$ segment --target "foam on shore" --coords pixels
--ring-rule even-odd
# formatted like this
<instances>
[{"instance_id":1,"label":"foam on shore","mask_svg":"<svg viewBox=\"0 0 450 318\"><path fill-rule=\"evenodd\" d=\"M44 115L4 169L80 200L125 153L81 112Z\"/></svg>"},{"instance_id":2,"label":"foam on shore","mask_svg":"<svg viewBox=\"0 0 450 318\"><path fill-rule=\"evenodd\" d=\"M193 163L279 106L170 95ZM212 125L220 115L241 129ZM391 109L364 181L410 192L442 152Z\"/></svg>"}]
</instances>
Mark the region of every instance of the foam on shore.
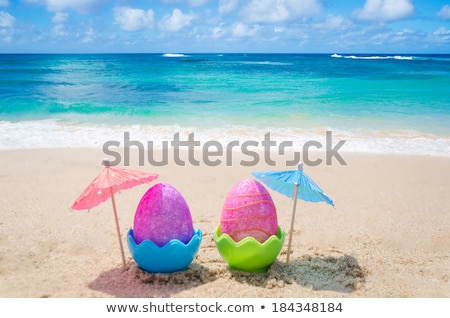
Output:
<instances>
[{"instance_id":1,"label":"foam on shore","mask_svg":"<svg viewBox=\"0 0 450 318\"><path fill-rule=\"evenodd\" d=\"M270 149L279 149L281 143L285 142L286 150L303 151L307 146L309 150L320 151L325 151L341 142L340 151L385 154L404 154L446 156L450 156L450 136L442 136L410 130L341 130L330 127L320 127L312 129L268 127L264 129L240 126L231 126L224 128L208 128L186 127L175 125L160 126L142 125L115 126L103 124L95 126L90 124L74 124L62 123L51 120L8 122L0 122L0 150L22 149L57 148L102 148L104 144L110 141L119 142L122 148L125 144L125 138L130 141L140 141L146 148L150 143L154 149L161 149L167 144L170 148L173 140L178 137L180 141L187 141L191 134L192 141L199 141L198 149L202 148L207 141L218 141L223 147L232 142L238 142L240 146L247 141L252 141L247 145L253 149L263 148L263 141L269 139L276 142Z\"/></svg>"}]
</instances>

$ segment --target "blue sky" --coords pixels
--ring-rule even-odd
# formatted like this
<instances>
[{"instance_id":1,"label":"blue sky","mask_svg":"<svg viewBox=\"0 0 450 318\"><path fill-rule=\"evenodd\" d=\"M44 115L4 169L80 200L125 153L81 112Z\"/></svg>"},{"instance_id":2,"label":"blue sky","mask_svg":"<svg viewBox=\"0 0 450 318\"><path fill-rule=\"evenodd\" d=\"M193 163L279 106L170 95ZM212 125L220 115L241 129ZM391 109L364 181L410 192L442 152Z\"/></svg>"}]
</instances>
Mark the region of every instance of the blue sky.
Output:
<instances>
[{"instance_id":1,"label":"blue sky","mask_svg":"<svg viewBox=\"0 0 450 318\"><path fill-rule=\"evenodd\" d=\"M221 53L234 52L355 53L450 53L450 0L229 0L0 0L0 53L89 53L122 52L186 53L203 52Z\"/></svg>"}]
</instances>

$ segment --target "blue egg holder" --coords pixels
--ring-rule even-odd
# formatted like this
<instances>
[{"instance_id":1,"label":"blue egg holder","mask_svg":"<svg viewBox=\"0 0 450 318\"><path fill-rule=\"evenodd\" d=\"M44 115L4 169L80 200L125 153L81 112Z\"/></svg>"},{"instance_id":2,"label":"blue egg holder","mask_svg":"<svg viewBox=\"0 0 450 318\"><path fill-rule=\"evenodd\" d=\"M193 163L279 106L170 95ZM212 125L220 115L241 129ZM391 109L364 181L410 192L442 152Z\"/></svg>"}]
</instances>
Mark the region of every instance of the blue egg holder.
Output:
<instances>
[{"instance_id":1,"label":"blue egg holder","mask_svg":"<svg viewBox=\"0 0 450 318\"><path fill-rule=\"evenodd\" d=\"M145 240L138 244L135 243L133 229L129 229L127 236L127 243L132 256L139 267L145 271L152 273L171 273L184 270L191 264L199 249L202 238L202 232L200 229L194 232L194 234L190 240L186 244L177 239L173 239L163 246L161 247L149 240Z\"/></svg>"}]
</instances>

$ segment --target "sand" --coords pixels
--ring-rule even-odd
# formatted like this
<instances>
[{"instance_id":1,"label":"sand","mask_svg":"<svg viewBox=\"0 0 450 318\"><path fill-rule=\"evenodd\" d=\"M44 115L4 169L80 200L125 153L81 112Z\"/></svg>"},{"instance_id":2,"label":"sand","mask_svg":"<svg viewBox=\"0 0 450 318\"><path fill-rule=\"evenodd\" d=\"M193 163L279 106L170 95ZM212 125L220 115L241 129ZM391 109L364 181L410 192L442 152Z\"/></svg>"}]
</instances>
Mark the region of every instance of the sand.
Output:
<instances>
[{"instance_id":1,"label":"sand","mask_svg":"<svg viewBox=\"0 0 450 318\"><path fill-rule=\"evenodd\" d=\"M107 201L89 211L71 211L70 206L87 185L102 170L101 161L105 156L100 149L39 149L0 151L0 212L0 297L54 297L80 298L87 297L286 297L426 298L450 297L450 158L399 155L345 154L346 165L339 164L305 167L305 171L334 200L335 208L323 203L298 202L290 264L286 265L287 243L267 273L253 274L230 269L217 250L212 234L220 219L222 205L229 190L240 180L251 177L251 171L287 168L282 164L273 168L263 163L253 167L219 165L215 167L186 165L182 167L171 164L163 167L139 166L134 161L130 167L161 174L157 182L169 182L182 193L190 207L195 228L203 231L203 239L197 256L186 271L170 274L148 274L137 267L126 245L125 234L132 226L137 203L151 184L122 191L116 198L127 265L122 267L111 202ZM288 233L293 200L270 190L277 209L279 226Z\"/></svg>"}]
</instances>

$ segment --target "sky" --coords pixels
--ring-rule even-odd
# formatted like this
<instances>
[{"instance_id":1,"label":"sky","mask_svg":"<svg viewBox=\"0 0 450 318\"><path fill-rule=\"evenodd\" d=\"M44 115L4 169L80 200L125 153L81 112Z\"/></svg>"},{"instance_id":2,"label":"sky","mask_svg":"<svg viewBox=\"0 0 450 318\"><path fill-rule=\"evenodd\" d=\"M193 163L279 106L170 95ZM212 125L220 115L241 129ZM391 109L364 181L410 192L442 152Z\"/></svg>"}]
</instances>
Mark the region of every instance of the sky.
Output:
<instances>
[{"instance_id":1,"label":"sky","mask_svg":"<svg viewBox=\"0 0 450 318\"><path fill-rule=\"evenodd\" d=\"M0 0L0 53L446 53L450 53L450 0L224 0Z\"/></svg>"}]
</instances>

